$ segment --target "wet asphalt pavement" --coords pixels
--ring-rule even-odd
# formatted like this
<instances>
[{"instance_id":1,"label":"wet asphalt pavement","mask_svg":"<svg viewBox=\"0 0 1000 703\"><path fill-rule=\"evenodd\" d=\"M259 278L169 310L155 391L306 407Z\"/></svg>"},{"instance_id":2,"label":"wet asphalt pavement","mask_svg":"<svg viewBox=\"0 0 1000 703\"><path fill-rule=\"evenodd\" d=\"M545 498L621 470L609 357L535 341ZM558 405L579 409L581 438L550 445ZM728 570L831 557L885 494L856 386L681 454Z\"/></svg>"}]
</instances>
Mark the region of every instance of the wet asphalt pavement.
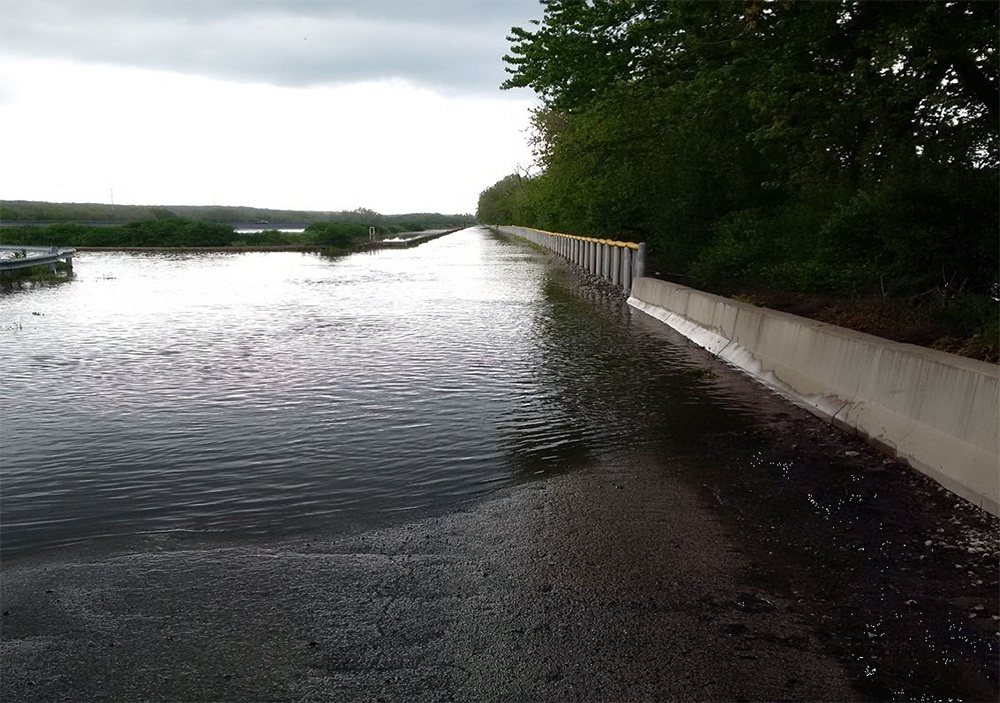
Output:
<instances>
[{"instance_id":1,"label":"wet asphalt pavement","mask_svg":"<svg viewBox=\"0 0 1000 703\"><path fill-rule=\"evenodd\" d=\"M693 479L681 465L663 466L651 458L626 465L592 467L512 488L457 512L328 539L251 546L146 544L124 553L47 559L3 569L2 701L419 700L767 700L996 699L996 640L996 552L973 553L949 541L986 539L996 523L969 509L931 535L899 534L898 570L865 566L863 544L890 537L884 525L854 533L855 548L808 546L852 532L841 527L822 535L803 523L776 537L765 507L736 505L711 475ZM956 502L904 470L871 471L895 501L917 501L929 521ZM821 422L792 413L801 433L820 432L814 451L826 453L834 440ZM883 460L848 441L853 462ZM904 539L921 552L907 557ZM961 550L962 570L952 566Z\"/></svg>"},{"instance_id":2,"label":"wet asphalt pavement","mask_svg":"<svg viewBox=\"0 0 1000 703\"><path fill-rule=\"evenodd\" d=\"M4 575L3 700L603 700L676 699L723 700L846 700L859 696L843 666L823 648L807 623L779 596L742 579L748 565L721 520L690 493L650 467L627 467L620 471L587 471L525 486L461 513L325 542L295 543L265 548L213 548L127 555L87 562L43 566Z\"/></svg>"}]
</instances>

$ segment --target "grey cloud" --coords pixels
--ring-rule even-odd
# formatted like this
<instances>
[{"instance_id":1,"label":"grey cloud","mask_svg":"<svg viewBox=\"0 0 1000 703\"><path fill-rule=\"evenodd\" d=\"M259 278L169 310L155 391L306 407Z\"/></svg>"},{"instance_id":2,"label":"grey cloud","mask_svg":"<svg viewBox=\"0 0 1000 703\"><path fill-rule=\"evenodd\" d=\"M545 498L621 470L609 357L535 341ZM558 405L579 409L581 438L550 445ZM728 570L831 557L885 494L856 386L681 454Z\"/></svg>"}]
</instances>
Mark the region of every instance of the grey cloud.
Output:
<instances>
[{"instance_id":1,"label":"grey cloud","mask_svg":"<svg viewBox=\"0 0 1000 703\"><path fill-rule=\"evenodd\" d=\"M449 93L496 93L505 75L502 57L508 48L506 37L512 25L524 26L542 13L538 0L141 0L4 0L0 40L5 56L48 58L167 70L243 82L257 82L296 87L396 78Z\"/></svg>"}]
</instances>

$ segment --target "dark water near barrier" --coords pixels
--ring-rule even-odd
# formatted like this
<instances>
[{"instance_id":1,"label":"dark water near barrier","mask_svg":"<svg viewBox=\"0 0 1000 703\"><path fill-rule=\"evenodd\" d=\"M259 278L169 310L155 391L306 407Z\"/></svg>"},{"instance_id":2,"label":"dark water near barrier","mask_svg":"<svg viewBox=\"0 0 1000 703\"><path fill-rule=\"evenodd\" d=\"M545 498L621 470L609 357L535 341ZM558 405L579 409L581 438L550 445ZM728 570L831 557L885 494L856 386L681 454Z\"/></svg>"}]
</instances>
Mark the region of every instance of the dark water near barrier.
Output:
<instances>
[{"instance_id":1,"label":"dark water near barrier","mask_svg":"<svg viewBox=\"0 0 1000 703\"><path fill-rule=\"evenodd\" d=\"M380 523L404 515L449 508L520 481L656 448L659 455L682 454L701 428L739 424L738 402L700 384L688 347L652 325L637 324L626 307L587 289L543 254L474 227L409 250L386 250L334 259L302 253L190 254L86 253L76 258L76 280L55 286L5 291L0 301L2 408L0 418L0 546L5 557L106 537L164 534L275 536Z\"/></svg>"}]
</instances>

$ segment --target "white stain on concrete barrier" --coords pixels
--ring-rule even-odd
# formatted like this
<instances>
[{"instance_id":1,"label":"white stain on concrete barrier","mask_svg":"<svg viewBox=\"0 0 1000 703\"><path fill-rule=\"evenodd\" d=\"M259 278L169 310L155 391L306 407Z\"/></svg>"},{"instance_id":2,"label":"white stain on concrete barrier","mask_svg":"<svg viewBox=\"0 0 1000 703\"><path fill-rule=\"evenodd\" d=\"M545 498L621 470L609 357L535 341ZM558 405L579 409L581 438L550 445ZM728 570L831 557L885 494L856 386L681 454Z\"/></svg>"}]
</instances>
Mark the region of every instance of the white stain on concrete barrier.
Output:
<instances>
[{"instance_id":1,"label":"white stain on concrete barrier","mask_svg":"<svg viewBox=\"0 0 1000 703\"><path fill-rule=\"evenodd\" d=\"M780 312L773 311L655 279L641 278L634 281L628 304L660 320L720 358L737 367L779 393L841 427L856 432L895 457L931 477L956 494L995 515L1000 515L1000 366L885 339Z\"/></svg>"}]
</instances>

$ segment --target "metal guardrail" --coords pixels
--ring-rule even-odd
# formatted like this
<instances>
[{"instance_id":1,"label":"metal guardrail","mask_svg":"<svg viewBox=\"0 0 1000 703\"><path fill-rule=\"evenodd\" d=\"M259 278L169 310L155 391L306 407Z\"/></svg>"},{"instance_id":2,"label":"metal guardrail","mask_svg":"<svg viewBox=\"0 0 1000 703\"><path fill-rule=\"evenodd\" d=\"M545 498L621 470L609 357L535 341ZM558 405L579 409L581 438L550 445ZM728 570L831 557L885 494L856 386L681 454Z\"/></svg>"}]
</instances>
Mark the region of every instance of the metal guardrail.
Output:
<instances>
[{"instance_id":1,"label":"metal guardrail","mask_svg":"<svg viewBox=\"0 0 1000 703\"><path fill-rule=\"evenodd\" d=\"M646 244L549 232L530 228L511 226L496 226L498 231L517 236L549 249L566 259L582 267L594 275L609 281L620 288L628 295L631 289L632 281L645 275Z\"/></svg>"},{"instance_id":2,"label":"metal guardrail","mask_svg":"<svg viewBox=\"0 0 1000 703\"><path fill-rule=\"evenodd\" d=\"M30 268L47 265L52 273L56 273L56 264L61 261L65 262L68 268L72 271L72 258L76 251L72 248L65 248L54 246L49 247L14 245L0 245L0 252L18 253L23 252L24 256L16 256L0 257L0 272Z\"/></svg>"}]
</instances>

